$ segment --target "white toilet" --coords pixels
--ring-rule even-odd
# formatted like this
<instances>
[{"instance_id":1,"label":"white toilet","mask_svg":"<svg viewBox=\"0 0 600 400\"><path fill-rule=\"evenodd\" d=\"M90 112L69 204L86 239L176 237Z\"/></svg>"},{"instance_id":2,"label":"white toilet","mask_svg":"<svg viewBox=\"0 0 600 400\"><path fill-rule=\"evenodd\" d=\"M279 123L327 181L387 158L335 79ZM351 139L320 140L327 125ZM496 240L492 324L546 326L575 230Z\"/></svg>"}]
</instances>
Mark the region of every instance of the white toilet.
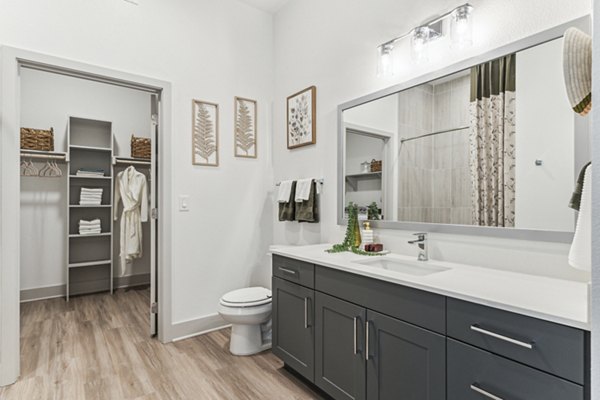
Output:
<instances>
[{"instance_id":1,"label":"white toilet","mask_svg":"<svg viewBox=\"0 0 600 400\"><path fill-rule=\"evenodd\" d=\"M271 314L272 308L271 295L271 291L262 287L251 287L231 291L220 298L219 313L224 320L232 324L232 328L230 344L230 353L242 356L254 354L271 348Z\"/></svg>"}]
</instances>

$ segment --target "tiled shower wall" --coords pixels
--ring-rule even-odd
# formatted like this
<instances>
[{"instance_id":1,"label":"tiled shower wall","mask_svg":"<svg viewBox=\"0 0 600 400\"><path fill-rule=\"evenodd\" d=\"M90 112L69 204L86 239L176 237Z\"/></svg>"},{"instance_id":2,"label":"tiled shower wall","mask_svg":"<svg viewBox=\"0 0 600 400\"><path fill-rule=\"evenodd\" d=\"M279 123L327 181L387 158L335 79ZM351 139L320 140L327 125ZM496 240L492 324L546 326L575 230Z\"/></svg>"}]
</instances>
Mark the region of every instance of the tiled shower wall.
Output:
<instances>
[{"instance_id":1,"label":"tiled shower wall","mask_svg":"<svg viewBox=\"0 0 600 400\"><path fill-rule=\"evenodd\" d=\"M399 220L408 221L461 224L471 224L471 179L469 165L469 144L468 140L469 128L404 142L400 147L399 196L399 205L398 214ZM399 137L409 138L437 131L467 127L469 123L469 102L470 76L466 75L444 83L422 85L400 93L399 98Z\"/></svg>"}]
</instances>

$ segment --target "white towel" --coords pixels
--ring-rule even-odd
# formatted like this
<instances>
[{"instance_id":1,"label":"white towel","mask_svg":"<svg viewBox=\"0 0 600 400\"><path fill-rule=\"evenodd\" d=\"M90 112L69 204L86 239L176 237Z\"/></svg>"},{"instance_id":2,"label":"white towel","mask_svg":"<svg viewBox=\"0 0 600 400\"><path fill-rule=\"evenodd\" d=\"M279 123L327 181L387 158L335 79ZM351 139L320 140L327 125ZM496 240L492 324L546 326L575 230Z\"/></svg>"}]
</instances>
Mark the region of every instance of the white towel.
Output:
<instances>
[{"instance_id":1,"label":"white towel","mask_svg":"<svg viewBox=\"0 0 600 400\"><path fill-rule=\"evenodd\" d=\"M313 178L308 178L306 179L301 179L297 181L295 195L295 201L300 202L305 201L309 199Z\"/></svg>"},{"instance_id":2,"label":"white towel","mask_svg":"<svg viewBox=\"0 0 600 400\"><path fill-rule=\"evenodd\" d=\"M591 243L592 191L592 167L591 165L586 168L581 199L580 206L574 238L569 254L569 263L572 267L583 270L591 271Z\"/></svg>"},{"instance_id":3,"label":"white towel","mask_svg":"<svg viewBox=\"0 0 600 400\"><path fill-rule=\"evenodd\" d=\"M278 203L285 203L289 202L290 199L293 180L287 180L285 181L281 181L279 188L277 199Z\"/></svg>"},{"instance_id":4,"label":"white towel","mask_svg":"<svg viewBox=\"0 0 600 400\"><path fill-rule=\"evenodd\" d=\"M79 225L89 225L98 224L98 226L101 222L100 219L95 219L93 220L81 220L79 221Z\"/></svg>"},{"instance_id":5,"label":"white towel","mask_svg":"<svg viewBox=\"0 0 600 400\"><path fill-rule=\"evenodd\" d=\"M96 201L88 200L80 200L79 205L102 205L100 200Z\"/></svg>"}]
</instances>

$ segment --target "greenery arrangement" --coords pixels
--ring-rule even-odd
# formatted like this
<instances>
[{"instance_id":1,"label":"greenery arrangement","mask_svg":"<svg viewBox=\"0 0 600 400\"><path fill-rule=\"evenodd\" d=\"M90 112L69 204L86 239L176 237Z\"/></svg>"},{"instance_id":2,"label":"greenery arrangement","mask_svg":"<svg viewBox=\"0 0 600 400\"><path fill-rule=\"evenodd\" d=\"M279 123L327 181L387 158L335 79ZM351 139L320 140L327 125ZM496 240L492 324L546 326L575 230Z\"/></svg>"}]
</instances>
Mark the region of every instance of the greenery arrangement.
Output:
<instances>
[{"instance_id":1,"label":"greenery arrangement","mask_svg":"<svg viewBox=\"0 0 600 400\"><path fill-rule=\"evenodd\" d=\"M367 208L368 218L370 220L378 220L380 219L379 208L376 202L372 202Z\"/></svg>"},{"instance_id":2,"label":"greenery arrangement","mask_svg":"<svg viewBox=\"0 0 600 400\"><path fill-rule=\"evenodd\" d=\"M352 202L350 202L347 208L348 212L348 222L344 241L340 244L333 245L331 249L325 250L329 253L352 252L359 255L367 255L372 256L380 254L367 252L360 249L361 240L360 235L360 230L358 222L358 205Z\"/></svg>"}]
</instances>

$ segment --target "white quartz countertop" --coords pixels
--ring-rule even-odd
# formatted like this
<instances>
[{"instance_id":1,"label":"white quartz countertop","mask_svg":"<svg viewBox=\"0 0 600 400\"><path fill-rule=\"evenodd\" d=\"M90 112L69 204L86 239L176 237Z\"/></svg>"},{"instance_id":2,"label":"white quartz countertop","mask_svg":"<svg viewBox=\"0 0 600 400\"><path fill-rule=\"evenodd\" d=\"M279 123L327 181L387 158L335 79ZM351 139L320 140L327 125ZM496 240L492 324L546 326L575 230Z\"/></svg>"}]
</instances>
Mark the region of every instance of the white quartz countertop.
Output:
<instances>
[{"instance_id":1,"label":"white quartz countertop","mask_svg":"<svg viewBox=\"0 0 600 400\"><path fill-rule=\"evenodd\" d=\"M426 262L449 268L445 271L423 276L415 276L359 264L355 261L371 260L376 256L362 256L347 252L330 254L324 251L332 246L328 244L302 246L274 246L270 249L272 253L364 276L382 280L430 292L529 316L589 331L591 327L589 319L589 287L587 283L513 272L496 269L431 260ZM417 258L394 254L389 254L384 256L377 256L412 262Z\"/></svg>"}]
</instances>

